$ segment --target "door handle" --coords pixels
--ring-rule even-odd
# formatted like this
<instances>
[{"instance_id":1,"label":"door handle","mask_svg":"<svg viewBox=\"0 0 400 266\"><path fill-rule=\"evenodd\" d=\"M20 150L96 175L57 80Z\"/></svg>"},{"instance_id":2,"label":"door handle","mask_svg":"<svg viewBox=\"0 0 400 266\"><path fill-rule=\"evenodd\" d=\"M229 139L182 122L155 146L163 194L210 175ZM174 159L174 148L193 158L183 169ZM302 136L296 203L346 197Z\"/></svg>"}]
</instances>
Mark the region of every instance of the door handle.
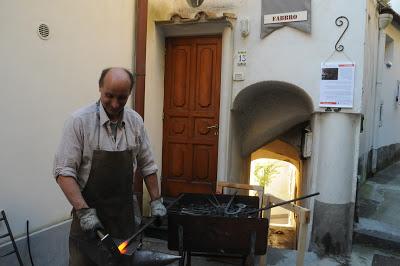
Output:
<instances>
[{"instance_id":1,"label":"door handle","mask_svg":"<svg viewBox=\"0 0 400 266\"><path fill-rule=\"evenodd\" d=\"M214 135L218 135L219 133L219 125L217 124L211 126L207 126L207 129L215 129L214 134Z\"/></svg>"},{"instance_id":2,"label":"door handle","mask_svg":"<svg viewBox=\"0 0 400 266\"><path fill-rule=\"evenodd\" d=\"M207 127L208 129L212 129L213 128L218 129L218 124L214 124L216 125L208 126Z\"/></svg>"}]
</instances>

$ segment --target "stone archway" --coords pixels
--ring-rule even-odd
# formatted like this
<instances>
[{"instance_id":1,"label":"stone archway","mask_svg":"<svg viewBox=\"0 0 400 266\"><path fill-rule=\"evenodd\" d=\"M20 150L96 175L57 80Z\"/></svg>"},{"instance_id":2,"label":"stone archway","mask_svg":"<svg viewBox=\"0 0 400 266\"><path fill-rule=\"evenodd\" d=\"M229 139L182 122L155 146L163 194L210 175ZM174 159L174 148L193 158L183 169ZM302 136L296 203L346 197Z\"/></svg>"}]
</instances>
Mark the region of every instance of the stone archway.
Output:
<instances>
[{"instance_id":1,"label":"stone archway","mask_svg":"<svg viewBox=\"0 0 400 266\"><path fill-rule=\"evenodd\" d=\"M310 96L302 89L295 85L289 83L278 81L263 81L251 85L242 90L235 98L232 109L236 135L240 144L240 152L242 157L247 157L254 151L273 140L293 127L301 123L309 120L313 111L313 105Z\"/></svg>"}]
</instances>

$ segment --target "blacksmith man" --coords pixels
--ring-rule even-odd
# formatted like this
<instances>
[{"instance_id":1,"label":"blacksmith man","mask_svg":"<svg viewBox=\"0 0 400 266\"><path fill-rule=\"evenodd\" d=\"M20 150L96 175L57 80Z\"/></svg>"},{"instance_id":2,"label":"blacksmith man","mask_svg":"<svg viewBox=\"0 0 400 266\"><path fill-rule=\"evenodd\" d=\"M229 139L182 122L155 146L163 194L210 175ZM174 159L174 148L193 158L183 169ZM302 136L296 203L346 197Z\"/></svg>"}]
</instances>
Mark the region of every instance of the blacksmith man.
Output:
<instances>
[{"instance_id":1,"label":"blacksmith man","mask_svg":"<svg viewBox=\"0 0 400 266\"><path fill-rule=\"evenodd\" d=\"M151 198L151 214L157 216L162 216L166 214L166 210L161 200L156 173L157 169L142 119L135 111L125 106L130 95L134 84L132 73L122 68L109 68L102 72L99 81L100 100L73 113L66 122L59 147L55 156L54 167L54 176L66 197L73 207L73 220L71 226L69 245L70 251L69 265L77 266L98 265L131 265L131 261L123 261L115 262L109 253L100 247L95 232L100 229L114 237L122 239L126 239L134 233L133 192L134 174L137 168L142 174Z\"/></svg>"}]
</instances>

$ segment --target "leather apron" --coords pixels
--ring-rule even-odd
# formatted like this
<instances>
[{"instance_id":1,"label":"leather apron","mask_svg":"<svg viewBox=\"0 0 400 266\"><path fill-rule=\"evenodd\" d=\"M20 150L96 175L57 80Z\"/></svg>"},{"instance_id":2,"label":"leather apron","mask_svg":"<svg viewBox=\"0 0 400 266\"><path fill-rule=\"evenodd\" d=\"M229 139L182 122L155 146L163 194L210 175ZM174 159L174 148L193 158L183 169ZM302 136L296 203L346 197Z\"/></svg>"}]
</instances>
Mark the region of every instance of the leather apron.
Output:
<instances>
[{"instance_id":1,"label":"leather apron","mask_svg":"<svg viewBox=\"0 0 400 266\"><path fill-rule=\"evenodd\" d=\"M97 113L99 125L97 149L93 151L92 163L88 180L82 192L83 197L90 208L95 208L98 216L104 228L104 232L110 234L113 238L126 239L134 233L135 229L133 206L133 193L132 189L133 179L133 154L132 150L128 149L124 151L106 151L100 149L100 123L99 106L97 106ZM73 220L71 225L70 238L79 248L79 252L83 253L76 257L86 256L96 263L88 265L130 265L128 257L124 259L116 261L107 250L101 246L99 239L91 239L87 234L82 231L74 210L73 210ZM70 253L70 264L82 266L88 263L82 263L78 258L74 264L74 254ZM129 147L125 126L124 127L127 146Z\"/></svg>"}]
</instances>

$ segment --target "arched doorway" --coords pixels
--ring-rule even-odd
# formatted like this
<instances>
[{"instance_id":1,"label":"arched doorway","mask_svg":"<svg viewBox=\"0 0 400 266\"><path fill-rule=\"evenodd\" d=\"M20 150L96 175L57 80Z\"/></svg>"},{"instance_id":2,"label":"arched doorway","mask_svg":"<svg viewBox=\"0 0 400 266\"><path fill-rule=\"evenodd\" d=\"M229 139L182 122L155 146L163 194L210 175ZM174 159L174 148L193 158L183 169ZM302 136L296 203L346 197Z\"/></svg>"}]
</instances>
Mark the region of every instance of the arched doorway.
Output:
<instances>
[{"instance_id":1,"label":"arched doorway","mask_svg":"<svg viewBox=\"0 0 400 266\"><path fill-rule=\"evenodd\" d=\"M300 173L302 168L301 159L298 155L297 150L289 144L283 141L278 139L262 147L251 154L250 179L250 184L259 185L264 186L265 192L285 200L288 200L296 196L297 186L295 185L299 183ZM270 223L279 225L290 226L294 225L293 215L280 207L271 210L271 219ZM265 179L260 181L260 177Z\"/></svg>"},{"instance_id":2,"label":"arched doorway","mask_svg":"<svg viewBox=\"0 0 400 266\"><path fill-rule=\"evenodd\" d=\"M240 182L249 184L255 180L254 174L257 163L267 165L276 164L277 177L272 179L266 187L267 192L283 198L293 198L303 193L303 184L307 182L307 177L304 173L309 163L302 156L303 137L306 129L310 129L310 120L313 110L311 98L304 90L292 84L278 81L265 81L250 85L238 93L234 101L232 110L233 114L232 151L232 161L233 171L240 172ZM296 222L293 215L278 209L272 212L271 224L278 224L293 228L293 235L292 239L296 240ZM292 247L296 246L295 242Z\"/></svg>"}]
</instances>

